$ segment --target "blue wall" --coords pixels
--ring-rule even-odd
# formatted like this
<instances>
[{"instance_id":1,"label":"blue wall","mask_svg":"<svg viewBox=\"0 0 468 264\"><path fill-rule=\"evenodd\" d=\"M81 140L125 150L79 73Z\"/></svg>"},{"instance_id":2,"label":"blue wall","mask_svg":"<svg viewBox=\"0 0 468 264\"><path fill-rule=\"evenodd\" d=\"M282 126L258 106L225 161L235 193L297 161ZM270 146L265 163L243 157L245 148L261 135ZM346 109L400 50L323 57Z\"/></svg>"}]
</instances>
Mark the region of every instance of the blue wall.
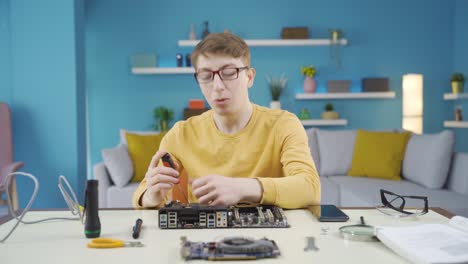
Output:
<instances>
[{"instance_id":1,"label":"blue wall","mask_svg":"<svg viewBox=\"0 0 468 264\"><path fill-rule=\"evenodd\" d=\"M0 0L0 102L10 103L11 99L12 87L11 72L11 59L10 36L10 31L9 0Z\"/></svg>"},{"instance_id":2,"label":"blue wall","mask_svg":"<svg viewBox=\"0 0 468 264\"><path fill-rule=\"evenodd\" d=\"M289 79L289 86L281 100L284 109L297 113L304 107L310 108L313 118L318 118L326 101L296 101L293 96L301 90L303 78L299 70L301 65L313 64L318 67L319 89L324 91L327 79L349 79L353 81L352 90L360 90L360 78L382 76L390 77L390 86L397 94L397 98L381 100L333 100L336 109L350 124L342 129L387 129L401 127L401 75L414 71L424 74L425 108L424 115L425 133L440 132L444 120L453 119L453 106L461 104L468 120L468 101L455 102L442 100L442 94L450 91L449 76L454 71L460 71L468 75L468 43L467 20L468 2L461 0L446 1L434 0L395 1L347 0L317 1L296 0L294 4L284 1L239 1L228 9L225 2L209 0L195 2L186 0L165 1L143 0L132 2L125 0L71 0L62 1L0 0L0 100L10 102L14 116L15 159L25 161L24 170L36 174L41 182L41 190L35 207L64 207L62 199L56 187L58 174L65 174L74 188L78 187L81 199L86 176L86 151L90 152L88 163L92 165L102 160L100 150L118 144L118 128L149 130L153 121L150 113L154 107L163 105L175 109L176 119L182 119L182 112L190 98L203 98L191 75L134 75L130 73L130 55L142 52L157 53L160 66L175 66L175 53L190 53L193 48L179 48L176 41L188 38L189 25L194 23L199 36L204 20L209 20L211 32L219 32L227 28L244 38L278 38L283 26L309 26L311 38L327 38L327 28L343 28L350 44L342 48L343 67L340 71L329 65L329 47L252 47L252 64L257 70L257 78L251 93L252 102L268 106L270 99L264 75L279 75L284 72ZM466 129L457 129L457 151L468 151L468 140ZM31 190L25 182L20 182L22 203ZM87 151L86 132L91 147ZM89 128L85 125L89 117Z\"/></svg>"},{"instance_id":3,"label":"blue wall","mask_svg":"<svg viewBox=\"0 0 468 264\"><path fill-rule=\"evenodd\" d=\"M86 89L85 60L85 28L86 24L85 17L85 0L74 0L74 41L75 55L74 59L75 71L76 107L77 115L76 123L77 129L77 160L77 186L79 201L83 201L84 193L86 184L86 180L91 173L86 169L91 169L90 160L87 158L90 157L89 152L88 133L87 118L88 118L86 97L87 97Z\"/></svg>"},{"instance_id":4,"label":"blue wall","mask_svg":"<svg viewBox=\"0 0 468 264\"><path fill-rule=\"evenodd\" d=\"M91 151L93 164L101 160L100 150L118 144L118 128L148 130L152 122L151 109L162 104L175 110L177 119L181 119L183 110L189 98L203 98L191 75L131 75L129 57L133 54L141 52L158 53L159 66L175 66L175 55L178 51L184 54L191 52L192 48L179 48L176 41L188 38L189 24L194 23L199 36L204 20L209 20L211 32L222 31L227 28L244 38L256 39L267 38L279 38L281 28L285 26L309 26L311 38L326 38L328 28L338 27L343 29L350 44L342 49L343 59L343 69L337 70L329 64L329 47L252 47L252 65L257 69L257 78L251 93L252 102L262 105L268 105L270 100L265 78L266 74L279 75L284 72L289 79L289 87L280 100L284 109L297 113L304 107L310 108L313 118L318 118L326 101L296 101L293 96L301 89L303 79L299 70L301 65L313 64L318 67L319 89L324 90L327 79L349 79L353 81L352 90L359 90L361 77L385 76L390 78L390 86L397 94L397 98L384 100L334 100L335 109L350 122L346 129L364 128L371 129L401 128L401 83L403 74L415 72L424 74L424 131L428 133L440 131L444 120L451 112L450 104L442 100L452 68L453 12L454 2L417 0L377 1L370 0L348 1L343 0L325 1L297 1L293 4L286 1L255 1L241 0L228 9L223 1L186 1L180 0L163 2L148 0L129 5L127 0L91 1L87 7L87 88L89 92L90 112Z\"/></svg>"},{"instance_id":5,"label":"blue wall","mask_svg":"<svg viewBox=\"0 0 468 264\"><path fill-rule=\"evenodd\" d=\"M467 79L468 77L468 27L467 29L468 21L468 1L457 0L455 6L454 47L453 58L453 72L460 72L464 74ZM455 129L457 142L456 149L458 151L468 151L468 132L466 128L462 129ZM468 120L468 100L457 100L459 101L452 102L450 108L451 111L447 119L453 120L454 116L453 111L455 107L462 107L463 116L464 120ZM468 92L468 79L465 83L465 92ZM451 88L447 88L448 91Z\"/></svg>"},{"instance_id":6,"label":"blue wall","mask_svg":"<svg viewBox=\"0 0 468 264\"><path fill-rule=\"evenodd\" d=\"M83 5L82 1L61 1L47 0L43 1L27 0L15 0L10 2L11 11L12 67L14 90L14 94L12 98L12 108L15 113L13 121L16 160L21 160L25 162L23 170L32 173L38 177L41 187L34 207L64 207L65 204L57 187L58 176L62 174L66 176L76 191L78 184L82 186L86 178L85 171L84 154L79 146L85 136L79 128L84 125L83 114L77 113L84 103L82 92L84 85L80 83L79 78L84 79L84 69L79 76L79 67L84 68L84 61L79 62L76 57L80 52L77 44L80 40L75 37L76 27L76 12L84 15L83 8L77 10L75 3ZM31 192L32 184L21 179L18 184L19 188L20 202L24 205ZM83 36L81 42L81 51L84 46ZM78 195L82 198L82 189Z\"/></svg>"}]
</instances>

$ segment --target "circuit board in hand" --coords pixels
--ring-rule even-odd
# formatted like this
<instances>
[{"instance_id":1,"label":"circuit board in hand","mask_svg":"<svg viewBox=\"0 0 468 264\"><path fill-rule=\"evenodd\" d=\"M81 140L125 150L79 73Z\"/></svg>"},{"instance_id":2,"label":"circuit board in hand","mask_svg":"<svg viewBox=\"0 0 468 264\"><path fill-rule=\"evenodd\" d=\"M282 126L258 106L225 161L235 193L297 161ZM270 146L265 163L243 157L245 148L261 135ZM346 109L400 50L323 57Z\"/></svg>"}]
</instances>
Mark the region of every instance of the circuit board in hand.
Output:
<instances>
[{"instance_id":1,"label":"circuit board in hand","mask_svg":"<svg viewBox=\"0 0 468 264\"><path fill-rule=\"evenodd\" d=\"M279 256L280 252L278 247L274 240L270 240L266 238L260 239L256 239L241 237L233 237L225 238L218 242L194 242L188 241L186 237L181 237L181 256L186 260L196 259L215 260L251 260L263 258L273 258Z\"/></svg>"},{"instance_id":2,"label":"circuit board in hand","mask_svg":"<svg viewBox=\"0 0 468 264\"><path fill-rule=\"evenodd\" d=\"M287 219L282 208L274 206L238 207L232 206L227 207L223 206L213 206L194 204L184 205L178 202L171 202L159 210L159 227L162 229L179 229L202 228L284 228L289 227Z\"/></svg>"}]
</instances>

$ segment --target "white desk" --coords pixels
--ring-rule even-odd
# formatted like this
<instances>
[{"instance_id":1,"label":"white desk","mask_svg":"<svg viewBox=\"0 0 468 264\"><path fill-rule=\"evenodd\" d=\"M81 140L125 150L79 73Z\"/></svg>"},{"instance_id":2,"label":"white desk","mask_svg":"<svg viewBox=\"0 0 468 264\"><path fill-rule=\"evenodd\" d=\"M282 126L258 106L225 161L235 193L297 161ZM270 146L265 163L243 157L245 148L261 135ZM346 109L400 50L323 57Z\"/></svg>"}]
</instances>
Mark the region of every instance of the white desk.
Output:
<instances>
[{"instance_id":1,"label":"white desk","mask_svg":"<svg viewBox=\"0 0 468 264\"><path fill-rule=\"evenodd\" d=\"M157 211L129 210L112 210L100 211L101 229L101 237L107 237L132 240L131 232L137 218L143 219L143 225L139 240L147 246L140 248L92 249L85 247L89 240L84 237L84 226L78 221L59 221L27 225L20 225L8 240L0 246L0 264L21 263L27 264L46 263L77 263L81 264L96 263L122 264L165 263L180 263L184 262L179 253L180 245L180 236L187 236L190 241L213 241L224 236L240 235L258 238L265 237L275 240L280 248L281 254L280 258L257 260L261 263L408 263L403 259L395 254L379 242L367 242L347 241L342 239L339 234L338 229L341 225L359 223L359 217L364 215L367 225L389 225L393 226L412 225L426 223L447 223L449 219L433 211L416 219L397 220L381 214L373 209L343 209L351 217L347 223L320 223L307 210L291 210L286 212L291 228L277 229L205 229L183 230L160 230L157 226ZM36 211L27 214L25 220L37 219L54 216L69 216L70 212L60 211ZM305 236L314 236L319 251L303 251L306 244ZM10 221L0 225L0 236L3 237L15 222ZM320 234L323 226L329 227L330 231L326 235ZM230 261L229 263L247 263L239 262ZM196 264L202 261L191 261Z\"/></svg>"}]
</instances>

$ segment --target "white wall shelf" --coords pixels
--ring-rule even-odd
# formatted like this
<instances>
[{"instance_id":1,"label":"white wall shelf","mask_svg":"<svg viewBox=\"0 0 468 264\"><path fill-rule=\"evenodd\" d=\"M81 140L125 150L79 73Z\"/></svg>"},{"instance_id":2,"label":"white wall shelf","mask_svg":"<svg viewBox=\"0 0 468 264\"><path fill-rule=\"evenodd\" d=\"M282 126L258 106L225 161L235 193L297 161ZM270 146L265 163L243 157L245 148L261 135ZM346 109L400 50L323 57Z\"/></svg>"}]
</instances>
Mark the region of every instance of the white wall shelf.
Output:
<instances>
[{"instance_id":1,"label":"white wall shelf","mask_svg":"<svg viewBox=\"0 0 468 264\"><path fill-rule=\"evenodd\" d=\"M451 100L464 99L468 99L468 93L462 93L456 94L458 93L448 93L444 94L444 100Z\"/></svg>"},{"instance_id":2,"label":"white wall shelf","mask_svg":"<svg viewBox=\"0 0 468 264\"><path fill-rule=\"evenodd\" d=\"M395 98L396 95L394 91L390 91L392 92L371 92L349 93L306 93L296 94L296 99L303 100L307 100L330 99L367 99L390 98Z\"/></svg>"},{"instance_id":3,"label":"white wall shelf","mask_svg":"<svg viewBox=\"0 0 468 264\"><path fill-rule=\"evenodd\" d=\"M245 39L246 43L250 46L326 46L331 45L330 39ZM196 46L201 40L179 40L178 43L179 46L184 47ZM347 39L341 39L340 42L341 45L347 45L348 42Z\"/></svg>"},{"instance_id":4,"label":"white wall shelf","mask_svg":"<svg viewBox=\"0 0 468 264\"><path fill-rule=\"evenodd\" d=\"M348 122L347 123L347 119L310 119L306 120L301 120L301 123L305 126L346 126Z\"/></svg>"},{"instance_id":5,"label":"white wall shelf","mask_svg":"<svg viewBox=\"0 0 468 264\"><path fill-rule=\"evenodd\" d=\"M468 121L444 121L444 127L455 128L468 128Z\"/></svg>"},{"instance_id":6,"label":"white wall shelf","mask_svg":"<svg viewBox=\"0 0 468 264\"><path fill-rule=\"evenodd\" d=\"M193 67L166 67L168 68L160 67L151 67L145 68L141 67L143 68L132 68L132 73L135 74L193 74L195 71Z\"/></svg>"}]
</instances>

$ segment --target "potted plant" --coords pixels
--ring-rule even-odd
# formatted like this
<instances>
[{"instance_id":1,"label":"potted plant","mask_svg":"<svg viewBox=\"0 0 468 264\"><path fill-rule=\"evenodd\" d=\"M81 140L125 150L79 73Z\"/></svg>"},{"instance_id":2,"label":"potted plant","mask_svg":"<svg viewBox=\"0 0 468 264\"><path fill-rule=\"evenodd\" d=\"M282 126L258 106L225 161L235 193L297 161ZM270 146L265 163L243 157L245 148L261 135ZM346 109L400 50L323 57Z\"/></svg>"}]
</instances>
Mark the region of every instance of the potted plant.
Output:
<instances>
[{"instance_id":1,"label":"potted plant","mask_svg":"<svg viewBox=\"0 0 468 264\"><path fill-rule=\"evenodd\" d=\"M306 108L302 108L300 113L299 115L299 119L302 120L306 120L310 119L310 113L308 109Z\"/></svg>"},{"instance_id":2,"label":"potted plant","mask_svg":"<svg viewBox=\"0 0 468 264\"><path fill-rule=\"evenodd\" d=\"M279 101L279 98L281 95L286 86L287 82L287 77L286 79L283 73L279 79L270 77L271 76L267 76L267 79L272 99L270 106L271 109L281 109L281 105Z\"/></svg>"},{"instance_id":3,"label":"potted plant","mask_svg":"<svg viewBox=\"0 0 468 264\"><path fill-rule=\"evenodd\" d=\"M457 93L463 93L463 92L465 77L462 73L453 73L451 78L452 92L456 94Z\"/></svg>"},{"instance_id":4,"label":"potted plant","mask_svg":"<svg viewBox=\"0 0 468 264\"><path fill-rule=\"evenodd\" d=\"M334 28L333 29L329 29L330 37L330 41L331 39L332 44L337 44L341 40L343 33L344 32L340 29Z\"/></svg>"},{"instance_id":5,"label":"potted plant","mask_svg":"<svg viewBox=\"0 0 468 264\"><path fill-rule=\"evenodd\" d=\"M162 107L158 107L154 108L153 112L153 116L155 120L155 125L154 123L153 127L156 131L159 127L160 132L167 132L169 129L169 124L170 122L173 118L173 111L168 108L161 106Z\"/></svg>"},{"instance_id":6,"label":"potted plant","mask_svg":"<svg viewBox=\"0 0 468 264\"><path fill-rule=\"evenodd\" d=\"M322 113L322 119L338 119L339 117L338 112L335 112L334 109L333 105L331 103L327 103L325 106L325 112Z\"/></svg>"},{"instance_id":7,"label":"potted plant","mask_svg":"<svg viewBox=\"0 0 468 264\"><path fill-rule=\"evenodd\" d=\"M305 94L306 93L314 93L316 90L316 81L314 78L316 74L316 68L312 65L308 65L310 66L302 66L301 68L301 72L305 77L303 86Z\"/></svg>"}]
</instances>

